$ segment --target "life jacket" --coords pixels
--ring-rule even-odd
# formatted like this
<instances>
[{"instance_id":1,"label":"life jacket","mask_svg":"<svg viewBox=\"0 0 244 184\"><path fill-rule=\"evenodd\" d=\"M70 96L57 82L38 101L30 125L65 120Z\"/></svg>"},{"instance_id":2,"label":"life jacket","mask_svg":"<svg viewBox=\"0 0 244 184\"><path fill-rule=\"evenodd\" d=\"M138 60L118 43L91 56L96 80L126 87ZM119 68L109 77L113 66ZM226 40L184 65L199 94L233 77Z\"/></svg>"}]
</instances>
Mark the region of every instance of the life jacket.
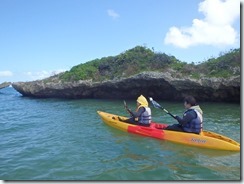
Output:
<instances>
[{"instance_id":1,"label":"life jacket","mask_svg":"<svg viewBox=\"0 0 244 184\"><path fill-rule=\"evenodd\" d=\"M150 124L151 122L151 109L149 107L145 107L144 105L145 110L141 115L140 117L139 115L138 121L139 123L144 124Z\"/></svg>"},{"instance_id":2,"label":"life jacket","mask_svg":"<svg viewBox=\"0 0 244 184\"><path fill-rule=\"evenodd\" d=\"M194 111L197 115L197 117L192 120L185 125L183 126L182 127L184 131L189 132L197 133L199 134L202 130L202 125L203 119L202 114L200 114L197 110L193 109L190 109L188 110L183 114L190 113L190 111Z\"/></svg>"},{"instance_id":3,"label":"life jacket","mask_svg":"<svg viewBox=\"0 0 244 184\"><path fill-rule=\"evenodd\" d=\"M137 111L142 107L146 109L145 110L140 116L139 118L138 116L138 122L142 124L146 124L147 125L151 123L151 110L148 106L148 102L146 98L142 95L141 95L137 98L137 102L141 105L138 106Z\"/></svg>"}]
</instances>

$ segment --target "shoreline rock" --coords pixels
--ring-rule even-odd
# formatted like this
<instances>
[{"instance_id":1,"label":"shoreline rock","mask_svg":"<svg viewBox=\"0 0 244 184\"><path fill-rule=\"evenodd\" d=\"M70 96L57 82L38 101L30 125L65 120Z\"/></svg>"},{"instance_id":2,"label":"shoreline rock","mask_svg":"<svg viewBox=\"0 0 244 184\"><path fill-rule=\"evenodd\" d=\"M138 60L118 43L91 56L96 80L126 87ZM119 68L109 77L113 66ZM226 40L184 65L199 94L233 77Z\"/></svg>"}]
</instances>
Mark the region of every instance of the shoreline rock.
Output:
<instances>
[{"instance_id":1,"label":"shoreline rock","mask_svg":"<svg viewBox=\"0 0 244 184\"><path fill-rule=\"evenodd\" d=\"M10 86L11 84L11 82L4 82L0 84L0 89L2 89Z\"/></svg>"},{"instance_id":2,"label":"shoreline rock","mask_svg":"<svg viewBox=\"0 0 244 184\"><path fill-rule=\"evenodd\" d=\"M228 79L222 78L209 78L193 79L188 77L182 78L178 78L172 77L170 73L166 72L165 73L157 72L143 72L130 77L98 82L94 82L91 80L82 80L74 82L63 82L59 80L51 80L49 83L48 80L43 80L28 82L20 82L12 83L13 88L19 92L24 96L42 98L61 98L78 99L85 98L108 99L136 99L141 93L147 97L151 96L156 99L159 99L173 101L182 101L183 97L187 95L193 95L199 101L228 102L240 102L240 76L233 77Z\"/></svg>"}]
</instances>

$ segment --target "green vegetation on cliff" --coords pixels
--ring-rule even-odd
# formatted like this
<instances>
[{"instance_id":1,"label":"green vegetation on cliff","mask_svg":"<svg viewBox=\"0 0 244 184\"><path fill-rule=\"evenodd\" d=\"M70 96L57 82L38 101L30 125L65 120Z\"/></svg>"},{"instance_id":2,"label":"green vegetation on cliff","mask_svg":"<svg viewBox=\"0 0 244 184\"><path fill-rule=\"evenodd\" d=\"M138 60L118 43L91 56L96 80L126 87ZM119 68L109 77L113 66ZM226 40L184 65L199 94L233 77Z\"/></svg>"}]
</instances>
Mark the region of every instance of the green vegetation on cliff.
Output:
<instances>
[{"instance_id":1,"label":"green vegetation on cliff","mask_svg":"<svg viewBox=\"0 0 244 184\"><path fill-rule=\"evenodd\" d=\"M240 49L233 49L226 53L221 53L219 57L217 58L213 58L209 59L205 62L197 66L198 70L205 74L209 77L229 77L233 76L240 75L241 60Z\"/></svg>"},{"instance_id":2,"label":"green vegetation on cliff","mask_svg":"<svg viewBox=\"0 0 244 184\"><path fill-rule=\"evenodd\" d=\"M178 77L184 76L188 76L193 78L208 77L229 77L237 75L240 75L241 58L240 53L240 49L233 49L226 53L222 54L217 58L212 58L199 64L193 64L195 63L188 64L185 62L180 61L173 56L170 56L163 53L154 53L151 49L141 46L137 46L134 48L126 51L116 56L103 57L103 58L94 60L72 67L70 71L67 71L59 76L61 80L68 81L86 80L91 79L94 81L99 81L111 79L115 79L123 77L128 77L140 73L144 71L155 71L164 72L169 71L174 75Z\"/></svg>"}]
</instances>

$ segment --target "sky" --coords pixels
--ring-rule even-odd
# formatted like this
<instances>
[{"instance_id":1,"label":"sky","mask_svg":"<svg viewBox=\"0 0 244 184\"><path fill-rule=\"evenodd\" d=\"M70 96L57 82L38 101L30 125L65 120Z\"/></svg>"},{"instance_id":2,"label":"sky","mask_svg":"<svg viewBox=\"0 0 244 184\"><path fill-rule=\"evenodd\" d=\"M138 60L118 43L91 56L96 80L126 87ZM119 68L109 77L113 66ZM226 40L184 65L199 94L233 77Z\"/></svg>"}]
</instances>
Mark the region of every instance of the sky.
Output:
<instances>
[{"instance_id":1,"label":"sky","mask_svg":"<svg viewBox=\"0 0 244 184\"><path fill-rule=\"evenodd\" d=\"M118 0L0 0L0 83L7 81L14 82L20 82L31 81L45 78L63 71L70 70L73 66L90 61L94 59L110 56L115 56L139 45L152 49L156 52L159 52L174 56L181 61L189 63L196 62L194 63L202 62L213 57L218 57L220 53L226 52L235 48L240 48L240 0L234 0Z\"/></svg>"}]
</instances>

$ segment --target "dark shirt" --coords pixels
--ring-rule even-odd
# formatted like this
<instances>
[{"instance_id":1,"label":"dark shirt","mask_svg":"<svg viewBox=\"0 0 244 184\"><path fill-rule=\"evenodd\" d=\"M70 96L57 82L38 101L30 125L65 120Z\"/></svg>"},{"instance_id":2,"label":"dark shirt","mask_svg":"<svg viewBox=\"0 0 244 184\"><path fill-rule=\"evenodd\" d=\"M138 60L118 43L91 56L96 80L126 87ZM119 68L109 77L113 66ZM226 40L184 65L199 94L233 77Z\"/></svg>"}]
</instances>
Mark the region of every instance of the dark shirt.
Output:
<instances>
[{"instance_id":1,"label":"dark shirt","mask_svg":"<svg viewBox=\"0 0 244 184\"><path fill-rule=\"evenodd\" d=\"M178 116L176 116L176 118L180 125L181 124L183 126L184 126L189 122L198 117L197 116L197 115L195 111L193 110L189 110L191 111L187 111L184 115L183 118L181 118Z\"/></svg>"}]
</instances>

